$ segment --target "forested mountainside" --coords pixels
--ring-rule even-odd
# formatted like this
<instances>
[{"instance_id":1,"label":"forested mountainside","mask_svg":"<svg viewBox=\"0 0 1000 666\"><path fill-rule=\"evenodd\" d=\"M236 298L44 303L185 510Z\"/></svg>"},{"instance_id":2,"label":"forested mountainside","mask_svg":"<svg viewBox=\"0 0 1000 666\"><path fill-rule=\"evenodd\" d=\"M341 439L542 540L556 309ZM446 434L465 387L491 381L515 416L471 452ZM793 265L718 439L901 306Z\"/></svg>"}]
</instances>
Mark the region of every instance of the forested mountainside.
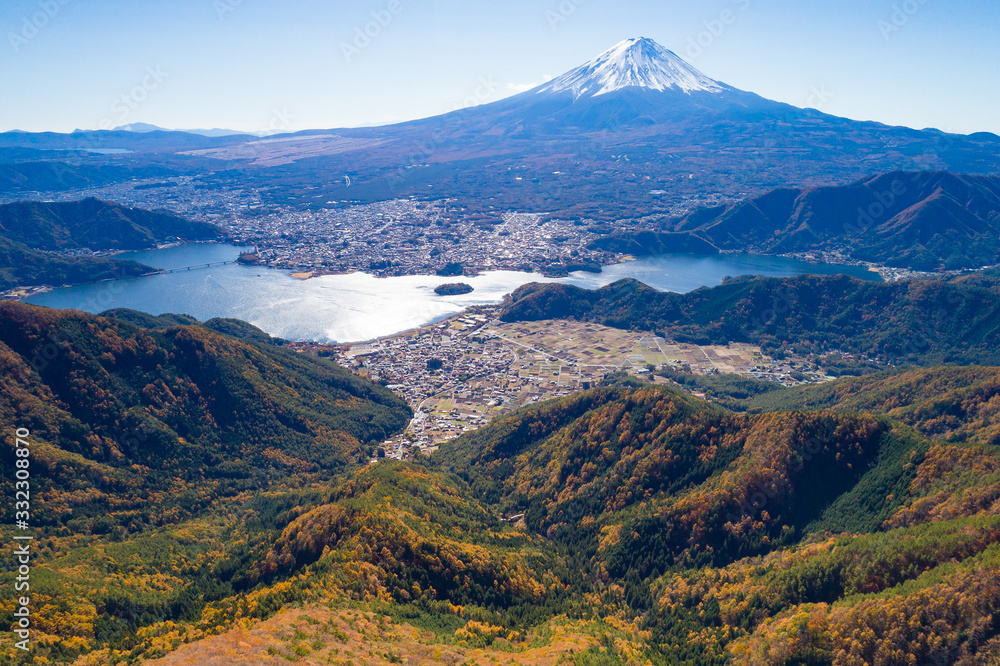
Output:
<instances>
[{"instance_id":1,"label":"forested mountainside","mask_svg":"<svg viewBox=\"0 0 1000 666\"><path fill-rule=\"evenodd\" d=\"M300 355L280 347L223 334L205 325L175 325L160 329L144 329L117 319L6 302L0 304L0 347L4 368L0 405L5 421L29 429L39 441L33 452L37 466L34 488L48 498L36 508L35 524L72 524L75 529L124 531L155 517L142 508L153 495L189 515L210 495L265 489L273 482L295 478L295 483L330 477L345 465L368 459L375 444L405 425L410 413L404 402L387 390L355 376L328 361ZM72 498L78 493L86 493L90 500L78 507ZM10 449L3 458L13 465Z\"/></svg>"},{"instance_id":2,"label":"forested mountainside","mask_svg":"<svg viewBox=\"0 0 1000 666\"><path fill-rule=\"evenodd\" d=\"M163 658L162 663L223 663L228 655L318 663L388 663L779 664L989 663L1000 654L1000 637L992 617L1000 598L1000 455L993 426L996 368L929 368L857 378L810 389L771 391L747 398L745 412L730 411L664 386L598 388L519 410L444 445L430 457L365 465L376 443L405 426L410 411L396 396L321 359L297 354L243 322L114 311L105 317L6 302L0 305L0 410L6 423L30 430L35 653L52 663L121 664ZM14 466L12 427L2 443L5 466ZM12 622L13 601L3 601L0 622ZM20 663L11 647L0 663Z\"/></svg>"},{"instance_id":3,"label":"forested mountainside","mask_svg":"<svg viewBox=\"0 0 1000 666\"><path fill-rule=\"evenodd\" d=\"M200 240L214 240L222 237L222 231L211 224L193 221L168 213L128 207L91 198L78 201L60 202L45 202L27 201L0 205L0 235L36 250L52 251L82 248L94 250L134 250L150 248L169 239Z\"/></svg>"},{"instance_id":4,"label":"forested mountainside","mask_svg":"<svg viewBox=\"0 0 1000 666\"><path fill-rule=\"evenodd\" d=\"M7 290L20 286L57 285L81 283L105 279L135 277L156 270L137 262L106 257L62 257L35 250L8 238L0 237L0 291Z\"/></svg>"},{"instance_id":5,"label":"forested mountainside","mask_svg":"<svg viewBox=\"0 0 1000 666\"><path fill-rule=\"evenodd\" d=\"M881 416L799 411L736 415L661 388L605 389L525 410L443 448L436 461L467 479L476 495L505 513L523 512L528 531L542 533L578 563L606 608L629 608L650 635L654 663L883 663L988 663L1000 646L990 618L1000 593L996 574L1000 469L997 448L976 443L937 443Z\"/></svg>"},{"instance_id":6,"label":"forested mountainside","mask_svg":"<svg viewBox=\"0 0 1000 666\"><path fill-rule=\"evenodd\" d=\"M888 371L857 378L846 378L825 384L790 388L753 397L744 406L751 411L767 411L777 409L828 409L846 412L864 412L885 414L933 437L954 441L1000 444L1000 371L995 367L957 366Z\"/></svg>"},{"instance_id":7,"label":"forested mountainside","mask_svg":"<svg viewBox=\"0 0 1000 666\"><path fill-rule=\"evenodd\" d=\"M722 285L682 294L658 291L629 278L596 290L586 290L571 285L534 283L520 287L506 299L501 317L505 321L528 321L556 318L571 318L626 329L652 331L683 342L725 344L731 341L755 343L770 351L792 349L805 354L834 350L879 357L886 362L931 365L943 363L1000 363L1000 293L992 277L978 281L948 280L912 280L889 283L874 283L843 276L808 275L790 278L744 277L728 279Z\"/></svg>"},{"instance_id":8,"label":"forested mountainside","mask_svg":"<svg viewBox=\"0 0 1000 666\"><path fill-rule=\"evenodd\" d=\"M63 202L41 202L29 201L0 205L0 291L22 286L75 284L107 279L135 277L156 270L151 267L129 260L106 257L63 255L59 253L84 249L94 251L147 249L172 240L220 240L223 236L222 231L213 225L189 220L167 213L131 208L91 198L79 201Z\"/></svg>"},{"instance_id":9,"label":"forested mountainside","mask_svg":"<svg viewBox=\"0 0 1000 666\"><path fill-rule=\"evenodd\" d=\"M712 253L721 250L753 251L768 254L839 251L856 260L919 270L970 269L1000 263L1000 178L930 171L912 172L894 171L844 185L803 188L781 188L736 204L701 208L681 217L660 220L651 229L630 230L594 241L597 247L635 254L674 252Z\"/></svg>"}]
</instances>

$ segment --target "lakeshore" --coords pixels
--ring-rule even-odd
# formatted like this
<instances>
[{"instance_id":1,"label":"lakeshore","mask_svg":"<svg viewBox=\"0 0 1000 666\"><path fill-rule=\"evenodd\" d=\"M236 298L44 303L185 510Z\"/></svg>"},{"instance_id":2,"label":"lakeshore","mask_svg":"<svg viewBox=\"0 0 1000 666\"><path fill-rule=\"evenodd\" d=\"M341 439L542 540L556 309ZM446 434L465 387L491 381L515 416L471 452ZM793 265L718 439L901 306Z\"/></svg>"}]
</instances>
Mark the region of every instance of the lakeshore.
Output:
<instances>
[{"instance_id":1,"label":"lakeshore","mask_svg":"<svg viewBox=\"0 0 1000 666\"><path fill-rule=\"evenodd\" d=\"M360 271L298 279L286 270L236 263L94 284L61 287L28 296L26 302L58 308L73 308L95 313L114 308L128 308L159 314L168 312L191 315L203 321L218 316L242 319L275 336L290 340L332 342L354 342L374 339L433 322L475 306L495 305L518 287L531 282L559 282L592 289L626 278L634 278L662 291L684 292L721 283L728 276L755 274L775 276L845 272L859 278L878 279L864 268L811 263L787 258L752 255L665 255L605 266L601 273L575 272L559 279L518 271L488 271L461 279L474 288L470 293L446 296L435 294L434 289L456 279L429 274L382 277ZM245 246L199 244L133 253L130 258L163 269L234 260ZM296 273L312 272L303 268Z\"/></svg>"}]
</instances>

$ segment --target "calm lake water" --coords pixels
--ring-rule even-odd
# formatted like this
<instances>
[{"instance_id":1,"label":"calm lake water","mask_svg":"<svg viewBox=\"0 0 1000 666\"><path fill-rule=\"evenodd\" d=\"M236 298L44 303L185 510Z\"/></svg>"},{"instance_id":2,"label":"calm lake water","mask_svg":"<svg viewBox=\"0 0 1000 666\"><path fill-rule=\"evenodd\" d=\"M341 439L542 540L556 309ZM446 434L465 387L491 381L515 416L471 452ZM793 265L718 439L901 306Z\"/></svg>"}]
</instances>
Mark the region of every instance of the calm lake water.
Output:
<instances>
[{"instance_id":1,"label":"calm lake water","mask_svg":"<svg viewBox=\"0 0 1000 666\"><path fill-rule=\"evenodd\" d=\"M159 314L168 312L189 314L203 321L217 316L243 319L276 336L292 340L359 341L396 333L440 319L474 305L499 303L504 295L529 282L562 282L593 289L626 277L633 277L659 290L681 292L719 284L725 276L752 274L783 277L811 273L844 273L875 281L879 276L862 268L809 263L791 259L753 255L718 255L712 256L664 255L606 267L602 274L576 273L567 278L552 279L536 274L499 270L460 280L475 287L471 294L438 297L432 290L438 285L458 279L433 276L378 278L362 273L319 277L303 281L291 277L287 271L232 264L126 280L62 288L30 297L26 302L57 308L75 308L95 313L114 308L128 308ZM228 245L197 244L118 255L160 268L171 268L235 259L241 248Z\"/></svg>"}]
</instances>

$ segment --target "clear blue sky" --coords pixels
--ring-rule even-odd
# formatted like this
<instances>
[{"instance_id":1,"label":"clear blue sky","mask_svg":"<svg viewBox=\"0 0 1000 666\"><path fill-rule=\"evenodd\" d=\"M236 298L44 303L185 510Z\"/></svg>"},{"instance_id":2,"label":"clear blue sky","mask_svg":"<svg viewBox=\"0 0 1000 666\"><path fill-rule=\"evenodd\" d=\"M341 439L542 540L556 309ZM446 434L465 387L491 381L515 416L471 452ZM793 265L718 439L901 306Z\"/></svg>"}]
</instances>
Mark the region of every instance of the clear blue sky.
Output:
<instances>
[{"instance_id":1,"label":"clear blue sky","mask_svg":"<svg viewBox=\"0 0 1000 666\"><path fill-rule=\"evenodd\" d=\"M957 132L1000 131L1000 3L995 0L715 0L692 2L665 0L356 0L4 0L0 5L0 130L63 131L141 121L174 128L224 127L244 130L325 128L397 121L443 113L471 100L492 101L571 69L625 38L642 35L657 40L712 77L769 98L853 118ZM386 25L368 25L377 35L357 52L343 53L376 12Z\"/></svg>"}]
</instances>

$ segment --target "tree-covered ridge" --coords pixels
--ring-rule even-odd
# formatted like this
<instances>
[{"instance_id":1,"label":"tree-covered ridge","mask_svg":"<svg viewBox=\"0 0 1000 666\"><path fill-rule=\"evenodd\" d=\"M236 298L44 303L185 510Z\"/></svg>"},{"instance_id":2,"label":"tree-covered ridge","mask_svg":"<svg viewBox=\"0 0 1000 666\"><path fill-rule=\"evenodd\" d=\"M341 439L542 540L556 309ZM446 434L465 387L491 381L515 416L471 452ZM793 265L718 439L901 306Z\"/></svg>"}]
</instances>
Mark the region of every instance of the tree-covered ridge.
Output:
<instances>
[{"instance_id":1,"label":"tree-covered ridge","mask_svg":"<svg viewBox=\"0 0 1000 666\"><path fill-rule=\"evenodd\" d=\"M959 442L979 442L987 444L1000 444L1000 367L969 366L925 368L879 373L858 378L847 378L826 384L800 387L773 392L752 398L744 403L751 410L799 409L827 409L885 414L910 425L929 436Z\"/></svg>"},{"instance_id":2,"label":"tree-covered ridge","mask_svg":"<svg viewBox=\"0 0 1000 666\"><path fill-rule=\"evenodd\" d=\"M549 587L563 588L554 571L557 567L553 554L540 548L541 540L517 530L475 501L461 480L401 463L388 462L362 470L332 490L329 503L313 508L288 524L255 570L265 580L280 572L285 575L308 565L321 569L357 594L405 602L418 600L504 609L527 602L539 602L551 592Z\"/></svg>"},{"instance_id":3,"label":"tree-covered ridge","mask_svg":"<svg viewBox=\"0 0 1000 666\"><path fill-rule=\"evenodd\" d=\"M524 509L529 527L545 534L596 574L601 601L647 611L645 623L663 663L720 663L783 664L789 659L841 664L906 663L907 654L924 664L941 645L951 657L941 663L973 663L1000 643L987 617L999 598L987 570L1000 554L1000 455L994 447L934 444L887 419L825 411L734 414L652 387L632 390L602 390L516 413L441 449L440 463L468 478L474 491L508 513ZM817 627L805 634L790 621L807 613ZM943 594L944 603L928 599Z\"/></svg>"},{"instance_id":4,"label":"tree-covered ridge","mask_svg":"<svg viewBox=\"0 0 1000 666\"><path fill-rule=\"evenodd\" d=\"M65 258L30 249L25 245L4 237L0 237L0 290L8 290L20 286L57 285L81 283L98 280L134 277L153 271L155 269L133 261L103 257L81 257Z\"/></svg>"},{"instance_id":5,"label":"tree-covered ridge","mask_svg":"<svg viewBox=\"0 0 1000 666\"><path fill-rule=\"evenodd\" d=\"M185 314L164 313L160 315L155 315L126 308L116 308L99 313L101 317L118 319L142 328L157 329L163 329L180 325L196 325L200 323L195 317Z\"/></svg>"},{"instance_id":6,"label":"tree-covered ridge","mask_svg":"<svg viewBox=\"0 0 1000 666\"><path fill-rule=\"evenodd\" d=\"M162 329L180 325L199 325L228 336L249 342L268 344L280 344L284 341L279 338L274 338L262 330L253 325L241 320L230 318L213 318L203 322L190 315L184 314L164 313L160 315L155 315L126 308L117 308L101 312L99 316L121 320L142 328L155 329Z\"/></svg>"},{"instance_id":7,"label":"tree-covered ridge","mask_svg":"<svg viewBox=\"0 0 1000 666\"><path fill-rule=\"evenodd\" d=\"M237 624L269 617L277 611L302 602L332 602L373 610L432 629L435 644L481 647L501 638L515 654L538 646L538 640L527 641L526 629L548 622L566 607L568 573L545 539L520 531L480 505L460 480L405 463L385 462L327 486L215 499L211 514L112 540L49 531L39 543L40 565L35 565L33 593L37 604L47 609L36 626L44 656L63 663L83 654L81 664L129 663L160 656L186 642L218 634ZM12 618L13 599L0 599L0 620ZM18 663L7 656L0 663Z\"/></svg>"},{"instance_id":8,"label":"tree-covered ridge","mask_svg":"<svg viewBox=\"0 0 1000 666\"><path fill-rule=\"evenodd\" d=\"M876 528L905 500L902 495L867 506L863 517L852 507L830 513L839 498L871 484L882 489L886 482L868 477L881 465L893 467L904 490L914 472L901 469L900 457L918 462L927 446L917 437L875 417L828 413L777 412L759 415L738 415L711 408L666 389L603 390L517 413L488 428L443 446L437 460L469 481L475 492L511 513L524 512L528 528L591 549L614 576L643 580L653 571L700 562L715 562L768 550L776 544L793 542L820 521L841 529ZM565 411L577 414L586 399L590 410L566 422Z\"/></svg>"},{"instance_id":9,"label":"tree-covered ridge","mask_svg":"<svg viewBox=\"0 0 1000 666\"><path fill-rule=\"evenodd\" d=\"M294 353L245 323L115 311L104 317L3 302L0 309L0 416L31 430L35 544L31 591L37 612L36 654L56 663L125 664L176 653L179 659L250 644L239 633L294 611L297 624L259 649L256 657L356 664L427 660L431 663L570 663L582 666L696 664L815 664L988 663L1000 650L1000 627L991 619L1000 601L1000 449L990 443L995 368L942 368L877 375L802 391L748 392L749 411L732 412L664 386L605 387L521 409L412 462L384 461L363 468L349 464L409 418L404 404L392 394L323 360ZM0 598L0 624L13 622L14 602ZM0 663L20 663L13 649L0 653ZM368 619L343 623L344 612Z\"/></svg>"},{"instance_id":10,"label":"tree-covered ridge","mask_svg":"<svg viewBox=\"0 0 1000 666\"><path fill-rule=\"evenodd\" d=\"M1000 557L1000 456L994 447L934 445L921 460L906 494L906 501L883 525L860 532L818 531L798 545L720 567L667 573L653 584L657 600L657 626L667 641L679 639L690 626L700 655L729 663L754 664L814 663L825 664L881 664L914 663L971 664L994 663L1000 654L1000 636L992 620L1000 599L1000 582L995 575Z\"/></svg>"},{"instance_id":11,"label":"tree-covered ridge","mask_svg":"<svg viewBox=\"0 0 1000 666\"><path fill-rule=\"evenodd\" d=\"M520 287L507 298L502 315L504 321L529 321L558 318L572 318L620 328L653 331L683 342L723 344L732 341L756 343L769 350L793 348L805 354L832 350L863 354L895 362L908 361L924 365L947 363L975 363L994 364L1000 362L1000 291L964 281L913 280L890 283L873 283L842 276L805 276L790 278L743 277L731 279L718 286L682 294L659 292L634 280L623 280L593 291L567 285L534 283Z\"/></svg>"},{"instance_id":12,"label":"tree-covered ridge","mask_svg":"<svg viewBox=\"0 0 1000 666\"><path fill-rule=\"evenodd\" d=\"M653 585L657 596L655 625L665 630L659 638L695 656L694 663L766 665L801 663L844 665L930 663L969 665L995 663L1000 642L991 618L1000 600L996 566L1000 559L997 516L878 533L839 536L739 562L720 569L708 568L663 576Z\"/></svg>"},{"instance_id":13,"label":"tree-covered ridge","mask_svg":"<svg viewBox=\"0 0 1000 666\"><path fill-rule=\"evenodd\" d=\"M919 270L972 269L1000 263L1000 178L939 172L891 172L840 186L827 186L801 189L781 188L735 204L700 208L682 217L657 221L655 230L627 231L597 240L594 246L639 254L670 252L714 253L721 250L752 251L767 254L839 250L858 260Z\"/></svg>"},{"instance_id":14,"label":"tree-covered ridge","mask_svg":"<svg viewBox=\"0 0 1000 666\"><path fill-rule=\"evenodd\" d=\"M326 360L303 356L275 345L246 342L200 326L176 326L160 330L142 329L120 320L7 302L0 304L0 358L5 369L0 404L4 420L29 429L37 444L37 488L52 495L37 508L46 522L78 521L76 528L89 531L87 521L130 524L126 515L105 510L127 496L137 503L145 492L170 495L175 502L185 502L186 494L166 493L178 483L215 488L215 492L264 487L275 480L325 478L361 458L367 460L375 444L404 426L410 413L404 402L385 389L357 377ZM83 511L65 512L74 491L97 493ZM12 447L4 447L4 460L13 464Z\"/></svg>"},{"instance_id":15,"label":"tree-covered ridge","mask_svg":"<svg viewBox=\"0 0 1000 666\"><path fill-rule=\"evenodd\" d=\"M200 240L214 240L222 237L221 229L210 224L188 220L170 213L138 209L90 198L81 201L63 202L39 202L29 201L0 205L0 235L36 250L52 251L82 248L94 250L136 250L152 247L169 239Z\"/></svg>"},{"instance_id":16,"label":"tree-covered ridge","mask_svg":"<svg viewBox=\"0 0 1000 666\"><path fill-rule=\"evenodd\" d=\"M223 237L222 231L214 225L188 220L169 213L132 208L91 198L73 202L41 202L27 201L0 205L0 291L22 286L76 284L100 280L134 277L153 271L151 267L129 260L87 256L65 257L50 253L85 248L92 250L135 250L149 248L170 240L217 240Z\"/></svg>"}]
</instances>

